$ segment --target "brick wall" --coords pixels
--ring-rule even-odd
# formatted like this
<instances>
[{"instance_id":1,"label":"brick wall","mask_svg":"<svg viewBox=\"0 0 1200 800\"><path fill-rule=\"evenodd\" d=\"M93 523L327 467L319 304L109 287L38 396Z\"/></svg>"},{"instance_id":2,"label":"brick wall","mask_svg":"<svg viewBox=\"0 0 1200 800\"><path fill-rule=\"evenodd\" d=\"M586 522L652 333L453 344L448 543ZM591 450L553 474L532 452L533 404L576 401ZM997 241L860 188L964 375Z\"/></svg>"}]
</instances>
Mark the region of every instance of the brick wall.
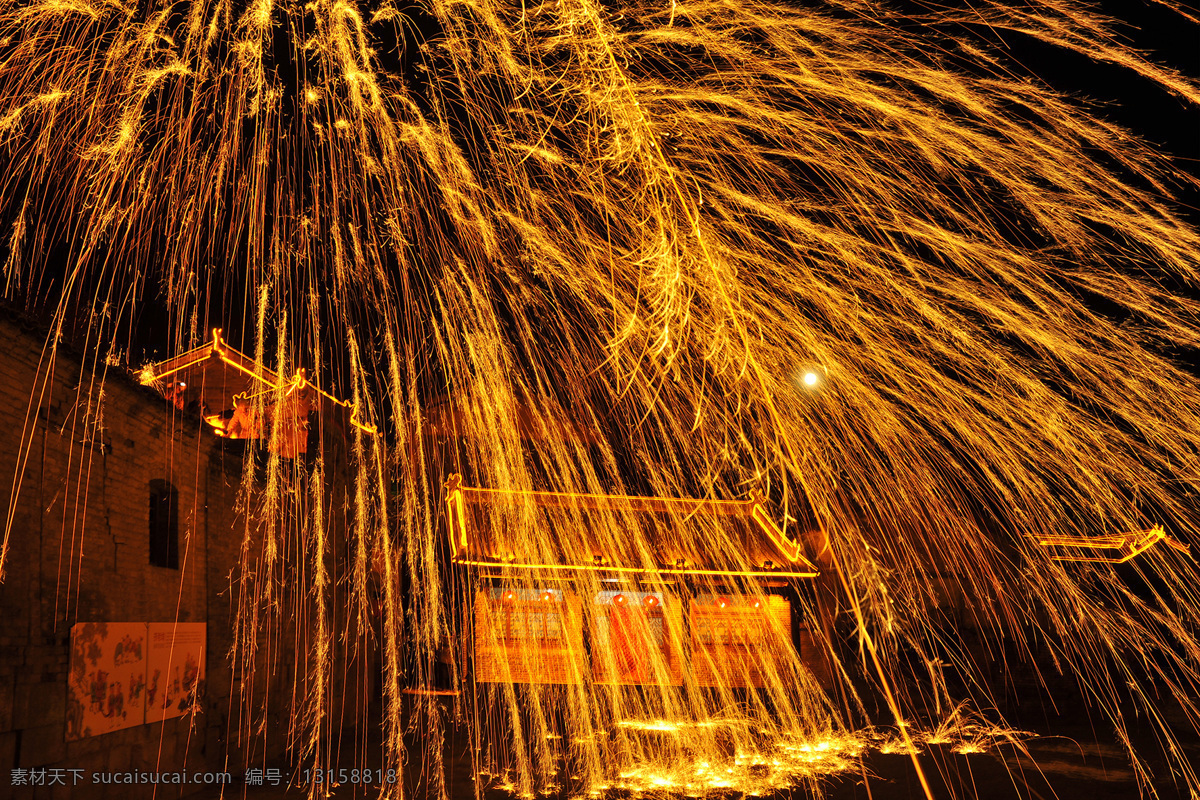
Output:
<instances>
[{"instance_id":1,"label":"brick wall","mask_svg":"<svg viewBox=\"0 0 1200 800\"><path fill-rule=\"evenodd\" d=\"M228 757L230 734L239 728L234 675L226 660L232 641L230 576L236 569L246 524L236 510L242 458L209 433L198 418L182 413L117 368L110 368L102 387L93 377L93 365L61 350L50 373L41 361L46 336L0 317L0 406L9 422L0 429L0 510L11 509L12 525L4 580L0 589L0 797L14 791L17 797L139 797L151 787L88 786L24 789L10 787L10 768L53 768L107 771L235 770ZM185 717L76 740L64 740L70 629L77 622L176 621L208 622L206 710L193 729ZM151 480L168 480L178 491L179 569L150 565L149 500ZM15 504L11 501L15 475L19 488Z\"/></svg>"}]
</instances>

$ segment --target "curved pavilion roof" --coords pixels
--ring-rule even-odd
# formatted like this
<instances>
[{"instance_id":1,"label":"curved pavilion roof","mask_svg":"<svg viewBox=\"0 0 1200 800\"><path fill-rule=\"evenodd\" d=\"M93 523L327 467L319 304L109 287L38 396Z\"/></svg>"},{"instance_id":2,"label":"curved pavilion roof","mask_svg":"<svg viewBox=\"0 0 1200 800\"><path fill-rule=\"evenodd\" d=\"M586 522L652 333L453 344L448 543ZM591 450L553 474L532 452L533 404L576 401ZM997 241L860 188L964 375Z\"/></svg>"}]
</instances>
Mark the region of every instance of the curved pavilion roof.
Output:
<instances>
[{"instance_id":1,"label":"curved pavilion roof","mask_svg":"<svg viewBox=\"0 0 1200 800\"><path fill-rule=\"evenodd\" d=\"M271 438L278 418L278 434L271 447L282 455L293 457L306 451L309 414L313 412L341 408L350 410L350 423L371 434L376 432L374 427L361 421L356 406L348 401L342 401L308 381L305 371L300 369L290 379L283 376L237 350L222 339L220 329L214 329L211 341L170 359L144 367L138 377L143 384L153 386L181 409L195 408L218 436L235 439Z\"/></svg>"},{"instance_id":2,"label":"curved pavilion roof","mask_svg":"<svg viewBox=\"0 0 1200 800\"><path fill-rule=\"evenodd\" d=\"M454 474L447 483L447 507L452 553L455 563L505 572L599 572L630 575L647 574L775 579L816 577L820 571L803 556L800 545L774 525L760 497L743 501L537 492L520 492L462 486L460 476ZM597 532L640 527L642 536L618 537Z\"/></svg>"}]
</instances>

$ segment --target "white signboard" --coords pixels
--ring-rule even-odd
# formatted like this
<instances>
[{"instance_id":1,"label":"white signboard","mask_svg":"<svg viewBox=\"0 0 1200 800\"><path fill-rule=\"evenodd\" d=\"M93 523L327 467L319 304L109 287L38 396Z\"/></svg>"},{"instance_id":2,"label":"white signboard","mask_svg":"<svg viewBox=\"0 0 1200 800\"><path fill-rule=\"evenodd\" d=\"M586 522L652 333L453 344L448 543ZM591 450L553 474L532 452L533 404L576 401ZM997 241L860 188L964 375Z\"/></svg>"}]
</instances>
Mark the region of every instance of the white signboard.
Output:
<instances>
[{"instance_id":1,"label":"white signboard","mask_svg":"<svg viewBox=\"0 0 1200 800\"><path fill-rule=\"evenodd\" d=\"M149 648L146 666L147 697L145 719L148 723L181 716L197 708L203 693L205 671L206 623L149 623Z\"/></svg>"},{"instance_id":2,"label":"white signboard","mask_svg":"<svg viewBox=\"0 0 1200 800\"><path fill-rule=\"evenodd\" d=\"M147 625L143 623L80 623L72 626L71 641L66 740L73 740L139 725L144 723Z\"/></svg>"}]
</instances>

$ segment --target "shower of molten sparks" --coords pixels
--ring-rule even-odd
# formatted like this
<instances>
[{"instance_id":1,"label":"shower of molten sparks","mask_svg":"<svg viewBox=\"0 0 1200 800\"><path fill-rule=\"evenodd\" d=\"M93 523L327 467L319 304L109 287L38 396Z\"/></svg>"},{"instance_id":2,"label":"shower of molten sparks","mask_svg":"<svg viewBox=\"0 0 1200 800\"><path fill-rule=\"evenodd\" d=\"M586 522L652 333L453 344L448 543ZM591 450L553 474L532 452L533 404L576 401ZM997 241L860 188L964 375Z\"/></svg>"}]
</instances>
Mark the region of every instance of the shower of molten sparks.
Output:
<instances>
[{"instance_id":1,"label":"shower of molten sparks","mask_svg":"<svg viewBox=\"0 0 1200 800\"><path fill-rule=\"evenodd\" d=\"M796 653L783 647L752 700L721 685L699 692L650 682L625 694L604 692L582 677L574 688L490 684L479 692L515 737L508 751L482 750L480 770L508 764L519 792L550 784L560 755L596 786L617 781L604 758L642 746L597 737L623 718L705 725L739 702L748 722L663 772L648 758L619 768L629 786L709 787L724 746L751 784L757 757L797 764L804 750L754 749L767 723L807 741L825 730L832 758L854 759L856 730L870 722L860 686L885 695L892 725L920 709L953 709L947 663L978 707L994 706L982 662L997 656L1071 675L1124 741L1130 717L1156 719L1181 784L1200 785L1156 707L1173 696L1193 725L1198 720L1197 570L1181 548L1197 538L1200 443L1200 385L1172 359L1200 345L1200 314L1182 291L1199 283L1200 233L1174 210L1170 192L1189 180L1118 127L1020 74L983 39L993 30L1032 38L1120 67L1194 106L1198 84L1117 43L1103 20L1068 2L984 3L910 18L855 0L812 7L765 0L378 2L5 0L0 6L0 138L7 160L0 199L6 295L58 309L57 325L82 330L99 370L112 361L120 332L145 303L166 304L176 353L199 344L210 325L244 330L256 363L285 376L301 361L383 435L350 430L354 482L345 501L325 497L326 459L247 461L244 488L253 508L235 581L238 668L249 684L281 658L279 632L294 636L298 678L289 739L304 765L326 763L340 648L382 648L386 759L403 761L402 688L426 685L455 630L460 600L439 562L444 476L462 471L474 487L734 499L755 488L766 491L778 525L803 540L825 587L808 599L817 648L832 660L837 693L822 691ZM1095 536L1122 553L1140 548L1129 532L1160 530L1180 547L1148 547L1118 572L1106 560L1063 561L1061 549ZM645 533L613 513L592 518L592 537L652 560ZM348 507L350 562L333 565L332 511ZM430 411L449 402L461 428L450 445L429 433ZM505 533L535 552L548 533L527 517ZM736 561L738 542L716 529L706 544ZM956 635L963 624L978 630L984 645L972 651ZM303 561L303 581L285 580L288 561ZM675 676L661 654L645 674ZM1150 588L1134 593L1123 578L1135 571ZM260 401L283 408L283 387Z\"/></svg>"}]
</instances>

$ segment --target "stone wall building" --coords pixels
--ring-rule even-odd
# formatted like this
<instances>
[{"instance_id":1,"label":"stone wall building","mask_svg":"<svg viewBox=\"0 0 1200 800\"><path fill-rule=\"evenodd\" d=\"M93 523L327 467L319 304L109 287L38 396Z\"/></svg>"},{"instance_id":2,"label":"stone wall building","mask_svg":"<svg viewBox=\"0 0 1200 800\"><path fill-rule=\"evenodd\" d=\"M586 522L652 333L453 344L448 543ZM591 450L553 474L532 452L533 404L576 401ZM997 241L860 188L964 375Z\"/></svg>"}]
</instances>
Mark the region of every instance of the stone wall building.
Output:
<instances>
[{"instance_id":1,"label":"stone wall building","mask_svg":"<svg viewBox=\"0 0 1200 800\"><path fill-rule=\"evenodd\" d=\"M10 422L0 428L0 509L9 510L9 536L0 593L0 770L0 797L10 790L18 797L150 797L151 786L93 785L91 775L106 772L228 771L239 785L247 765L276 766L287 736L263 737L258 730L285 731L296 670L293 635L285 630L272 633L279 668L254 672L255 691L245 695L229 658L239 595L235 580L248 526L238 507L246 443L219 438L198 415L185 412L117 366L104 369L101 383L91 361L60 348L51 370L44 361L46 334L0 315L0 400ZM72 627L78 623L206 623L206 686L200 701L202 713L76 738L68 736L68 682ZM196 785L157 791L157 797L177 797L204 788ZM27 782L34 770L43 786L11 785ZM326 462L344 468L344 451ZM65 781L50 787L53 775Z\"/></svg>"}]
</instances>

